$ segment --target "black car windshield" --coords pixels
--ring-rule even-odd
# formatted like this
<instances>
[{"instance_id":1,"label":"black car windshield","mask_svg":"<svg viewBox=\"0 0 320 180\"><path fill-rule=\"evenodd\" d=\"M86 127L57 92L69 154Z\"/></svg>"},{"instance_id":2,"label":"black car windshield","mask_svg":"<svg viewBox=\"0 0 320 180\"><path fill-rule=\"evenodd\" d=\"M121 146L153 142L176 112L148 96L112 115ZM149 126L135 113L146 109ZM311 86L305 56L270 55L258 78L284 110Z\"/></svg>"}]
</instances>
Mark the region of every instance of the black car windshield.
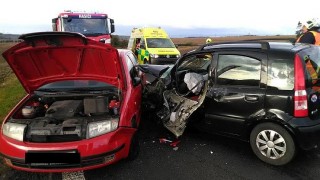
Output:
<instances>
[{"instance_id":1,"label":"black car windshield","mask_svg":"<svg viewBox=\"0 0 320 180\"><path fill-rule=\"evenodd\" d=\"M92 80L65 80L63 81L59 81L51 83L44 85L37 89L37 91L47 91L51 92L60 91L76 91L74 90L81 91L102 90L104 90L116 88L116 87L106 83L98 81Z\"/></svg>"},{"instance_id":2,"label":"black car windshield","mask_svg":"<svg viewBox=\"0 0 320 180\"><path fill-rule=\"evenodd\" d=\"M167 38L148 38L146 39L148 48L175 48L175 46L171 40Z\"/></svg>"},{"instance_id":3,"label":"black car windshield","mask_svg":"<svg viewBox=\"0 0 320 180\"><path fill-rule=\"evenodd\" d=\"M101 19L103 18L98 19L90 18L90 19L70 18L63 18L63 27L65 31L73 32L77 32L86 35L97 35L108 34L107 22L106 19Z\"/></svg>"}]
</instances>

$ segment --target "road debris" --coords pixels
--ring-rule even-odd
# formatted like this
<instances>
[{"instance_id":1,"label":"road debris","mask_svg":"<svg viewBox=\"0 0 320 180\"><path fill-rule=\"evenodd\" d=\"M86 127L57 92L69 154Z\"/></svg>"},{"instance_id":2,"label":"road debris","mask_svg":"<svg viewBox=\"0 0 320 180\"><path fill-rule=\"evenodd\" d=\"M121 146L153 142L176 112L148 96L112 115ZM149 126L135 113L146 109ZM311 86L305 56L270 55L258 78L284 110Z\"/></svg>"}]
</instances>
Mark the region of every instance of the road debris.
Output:
<instances>
[{"instance_id":1,"label":"road debris","mask_svg":"<svg viewBox=\"0 0 320 180\"><path fill-rule=\"evenodd\" d=\"M170 146L174 147L178 147L177 146L180 142L180 140L177 140L175 141L171 143L170 142Z\"/></svg>"},{"instance_id":2,"label":"road debris","mask_svg":"<svg viewBox=\"0 0 320 180\"><path fill-rule=\"evenodd\" d=\"M171 140L164 138L159 138L159 142L162 143L171 143L169 145L172 147L177 147L177 145L182 141L178 140Z\"/></svg>"},{"instance_id":3,"label":"road debris","mask_svg":"<svg viewBox=\"0 0 320 180\"><path fill-rule=\"evenodd\" d=\"M160 143L172 142L172 141L165 138L161 138L159 139Z\"/></svg>"}]
</instances>

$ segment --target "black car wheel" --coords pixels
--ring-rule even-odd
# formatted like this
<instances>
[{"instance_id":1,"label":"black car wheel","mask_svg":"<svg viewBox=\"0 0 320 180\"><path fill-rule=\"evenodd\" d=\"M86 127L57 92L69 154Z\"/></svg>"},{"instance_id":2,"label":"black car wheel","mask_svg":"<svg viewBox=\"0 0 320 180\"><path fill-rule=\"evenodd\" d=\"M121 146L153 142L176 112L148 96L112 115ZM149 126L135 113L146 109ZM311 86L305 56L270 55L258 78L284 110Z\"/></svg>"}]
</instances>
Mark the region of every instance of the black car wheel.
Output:
<instances>
[{"instance_id":1,"label":"black car wheel","mask_svg":"<svg viewBox=\"0 0 320 180\"><path fill-rule=\"evenodd\" d=\"M296 153L296 147L292 137L287 130L276 124L272 123L264 123L256 126L252 131L250 136L250 140L251 148L258 158L267 163L274 165L283 165L289 163L294 157Z\"/></svg>"},{"instance_id":2,"label":"black car wheel","mask_svg":"<svg viewBox=\"0 0 320 180\"><path fill-rule=\"evenodd\" d=\"M131 140L131 142L129 152L127 159L130 160L134 160L138 157L140 149L140 145L137 131L133 136Z\"/></svg>"}]
</instances>

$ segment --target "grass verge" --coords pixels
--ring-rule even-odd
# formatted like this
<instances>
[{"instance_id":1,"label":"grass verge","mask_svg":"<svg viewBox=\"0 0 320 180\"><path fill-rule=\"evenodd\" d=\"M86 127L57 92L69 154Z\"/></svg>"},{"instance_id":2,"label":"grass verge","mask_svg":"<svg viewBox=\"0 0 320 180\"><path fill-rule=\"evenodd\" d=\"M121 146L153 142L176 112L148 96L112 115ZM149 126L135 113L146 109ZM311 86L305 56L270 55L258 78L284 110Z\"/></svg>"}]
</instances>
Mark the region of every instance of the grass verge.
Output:
<instances>
[{"instance_id":1,"label":"grass verge","mask_svg":"<svg viewBox=\"0 0 320 180\"><path fill-rule=\"evenodd\" d=\"M5 82L0 85L0 122L2 122L7 113L8 113L25 94L25 92L23 88L18 80L14 74L11 74L10 76L6 78Z\"/></svg>"},{"instance_id":2,"label":"grass verge","mask_svg":"<svg viewBox=\"0 0 320 180\"><path fill-rule=\"evenodd\" d=\"M16 104L25 94L25 92L23 88L18 80L14 74L11 74L6 78L4 82L0 84L0 122L1 124L4 118L7 114ZM2 158L0 158L0 176L4 173L9 169L4 163Z\"/></svg>"}]
</instances>

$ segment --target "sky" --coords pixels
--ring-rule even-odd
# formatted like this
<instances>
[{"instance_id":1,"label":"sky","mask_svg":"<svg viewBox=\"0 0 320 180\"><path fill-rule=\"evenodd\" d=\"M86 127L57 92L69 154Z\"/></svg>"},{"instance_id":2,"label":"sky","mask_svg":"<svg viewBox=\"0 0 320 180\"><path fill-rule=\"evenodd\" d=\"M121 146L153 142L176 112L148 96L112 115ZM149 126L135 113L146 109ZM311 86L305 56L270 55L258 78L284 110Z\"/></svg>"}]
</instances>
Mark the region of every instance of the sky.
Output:
<instances>
[{"instance_id":1,"label":"sky","mask_svg":"<svg viewBox=\"0 0 320 180\"><path fill-rule=\"evenodd\" d=\"M200 28L221 28L248 29L265 32L269 34L279 34L283 35L295 33L296 27L299 20L304 20L316 17L320 17L319 10L320 0L309 0L307 6L304 8L302 2L285 1L277 0L210 0L190 0L186 1L178 0L161 0L157 1L153 0L59 0L7 0L1 3L0 18L0 33L22 34L32 32L47 31L51 31L51 19L55 17L61 12L65 10L85 11L89 12L95 11L108 14L109 17L115 20L116 29L121 26L131 26L135 27L154 26L189 29ZM130 35L128 34L119 34L122 35Z\"/></svg>"}]
</instances>

